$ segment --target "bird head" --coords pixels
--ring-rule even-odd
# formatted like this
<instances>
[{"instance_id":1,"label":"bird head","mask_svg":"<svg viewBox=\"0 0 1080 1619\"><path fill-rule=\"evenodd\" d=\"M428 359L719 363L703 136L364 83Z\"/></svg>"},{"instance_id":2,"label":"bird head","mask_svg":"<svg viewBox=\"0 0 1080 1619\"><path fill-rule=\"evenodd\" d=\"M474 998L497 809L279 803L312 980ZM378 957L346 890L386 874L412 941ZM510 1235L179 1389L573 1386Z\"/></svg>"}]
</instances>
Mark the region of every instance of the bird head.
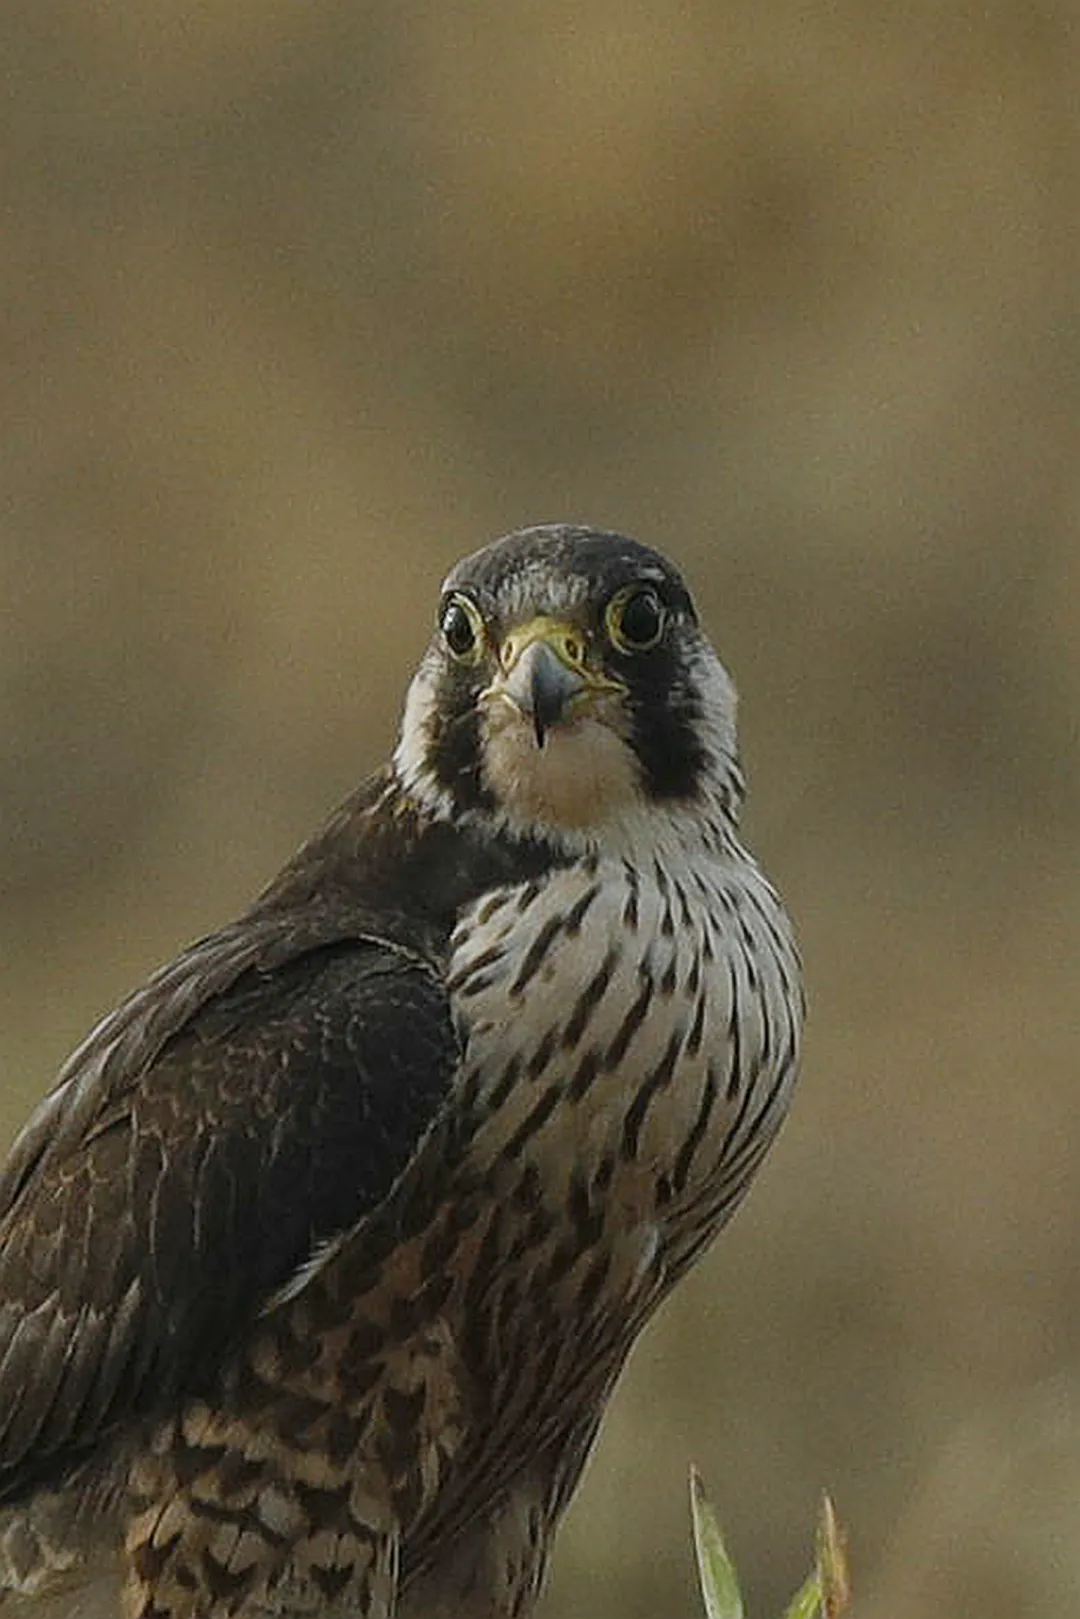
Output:
<instances>
[{"instance_id":1,"label":"bird head","mask_svg":"<svg viewBox=\"0 0 1080 1619\"><path fill-rule=\"evenodd\" d=\"M593 841L658 807L719 810L734 819L741 792L735 733L735 697L730 680L700 628L690 596L677 570L658 552L617 534L553 524L512 533L461 561L445 580L434 639L410 688L396 760L400 777L422 802L445 813L485 815L522 834Z\"/></svg>"}]
</instances>

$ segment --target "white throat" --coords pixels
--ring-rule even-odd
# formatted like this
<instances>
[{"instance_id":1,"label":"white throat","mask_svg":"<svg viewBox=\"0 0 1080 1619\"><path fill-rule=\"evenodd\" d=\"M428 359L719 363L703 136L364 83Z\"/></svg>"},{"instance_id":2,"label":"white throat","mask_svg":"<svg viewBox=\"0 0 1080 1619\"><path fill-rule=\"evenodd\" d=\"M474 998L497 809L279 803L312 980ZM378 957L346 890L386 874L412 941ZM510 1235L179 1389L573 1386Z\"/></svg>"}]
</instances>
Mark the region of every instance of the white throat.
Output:
<instances>
[{"instance_id":1,"label":"white throat","mask_svg":"<svg viewBox=\"0 0 1080 1619\"><path fill-rule=\"evenodd\" d=\"M733 688L728 675L706 642L693 672L702 692L702 737L706 762L692 800L655 800L648 796L637 757L616 712L599 708L570 725L552 728L539 748L531 723L506 704L493 705L480 717L481 777L496 805L495 809L463 807L432 769L433 739L436 733L438 695L434 661L425 658L409 689L394 764L403 788L433 817L493 828L516 837L541 837L571 852L651 859L661 849L682 851L736 846L736 817L743 784L736 756Z\"/></svg>"}]
</instances>

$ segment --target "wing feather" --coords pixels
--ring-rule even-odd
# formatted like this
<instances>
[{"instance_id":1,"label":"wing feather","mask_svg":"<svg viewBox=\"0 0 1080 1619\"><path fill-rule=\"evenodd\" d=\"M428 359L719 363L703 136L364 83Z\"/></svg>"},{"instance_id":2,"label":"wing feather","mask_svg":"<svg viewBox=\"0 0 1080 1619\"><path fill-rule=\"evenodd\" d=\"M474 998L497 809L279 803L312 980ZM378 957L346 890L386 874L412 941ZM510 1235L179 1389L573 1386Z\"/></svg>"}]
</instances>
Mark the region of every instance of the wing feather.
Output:
<instances>
[{"instance_id":1,"label":"wing feather","mask_svg":"<svg viewBox=\"0 0 1080 1619\"><path fill-rule=\"evenodd\" d=\"M238 925L189 951L101 1024L70 1061L53 1091L19 1137L0 1179L0 1496L12 1496L44 1474L61 1475L107 1430L214 1381L231 1344L274 1291L286 1286L319 1247L354 1227L386 1198L438 1110L456 1069L457 1051L442 980L431 964L400 946L363 935L298 941L280 921L276 928Z\"/></svg>"}]
</instances>

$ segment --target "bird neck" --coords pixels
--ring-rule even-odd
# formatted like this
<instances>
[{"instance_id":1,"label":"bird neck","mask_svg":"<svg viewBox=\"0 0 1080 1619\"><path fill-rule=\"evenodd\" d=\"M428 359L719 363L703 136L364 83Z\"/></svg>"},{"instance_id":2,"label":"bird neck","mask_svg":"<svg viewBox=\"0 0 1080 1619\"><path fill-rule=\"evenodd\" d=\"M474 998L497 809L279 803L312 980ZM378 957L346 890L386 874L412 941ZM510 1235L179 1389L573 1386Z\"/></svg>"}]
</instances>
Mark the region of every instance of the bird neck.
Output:
<instances>
[{"instance_id":1,"label":"bird neck","mask_svg":"<svg viewBox=\"0 0 1080 1619\"><path fill-rule=\"evenodd\" d=\"M536 879L571 861L571 853L548 841L489 831L469 818L456 818L417 799L390 765L367 781L339 805L319 831L303 845L256 900L254 912L319 910L330 915L338 927L350 921L360 931L376 926L387 937L408 931L401 941L420 948L438 948L450 932L461 908L493 886Z\"/></svg>"}]
</instances>

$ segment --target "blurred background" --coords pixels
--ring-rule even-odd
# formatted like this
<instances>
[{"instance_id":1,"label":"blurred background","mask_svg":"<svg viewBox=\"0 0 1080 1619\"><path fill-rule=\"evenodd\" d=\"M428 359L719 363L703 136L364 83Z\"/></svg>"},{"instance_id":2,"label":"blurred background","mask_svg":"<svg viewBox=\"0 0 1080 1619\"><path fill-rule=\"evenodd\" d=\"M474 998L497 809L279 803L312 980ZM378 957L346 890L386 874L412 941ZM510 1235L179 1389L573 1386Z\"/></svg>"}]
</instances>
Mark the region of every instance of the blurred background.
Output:
<instances>
[{"instance_id":1,"label":"blurred background","mask_svg":"<svg viewBox=\"0 0 1080 1619\"><path fill-rule=\"evenodd\" d=\"M568 518L626 530L677 558L741 690L749 836L798 916L810 980L811 1028L803 1092L744 1213L639 1344L557 1553L545 1619L682 1619L694 1615L685 1472L700 1465L759 1615L774 1612L805 1571L818 1490L828 1485L852 1534L860 1616L1044 1619L1080 1610L1080 992L1080 544L1080 65L1076 0L772 0L392 5L388 0L9 0L4 9L0 605L0 1118L6 1140L89 1022L178 945L231 915L392 742L403 688L428 635L441 574L461 553L522 522Z\"/></svg>"}]
</instances>

